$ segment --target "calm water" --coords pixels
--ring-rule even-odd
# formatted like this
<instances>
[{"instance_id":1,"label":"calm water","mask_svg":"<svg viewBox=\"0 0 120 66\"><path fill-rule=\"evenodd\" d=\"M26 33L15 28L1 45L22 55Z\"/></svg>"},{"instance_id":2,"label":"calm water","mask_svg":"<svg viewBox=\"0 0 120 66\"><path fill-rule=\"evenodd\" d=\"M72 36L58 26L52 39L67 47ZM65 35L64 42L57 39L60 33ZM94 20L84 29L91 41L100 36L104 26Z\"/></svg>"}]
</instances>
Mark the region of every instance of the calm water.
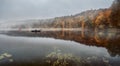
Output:
<instances>
[{"instance_id":1,"label":"calm water","mask_svg":"<svg viewBox=\"0 0 120 66\"><path fill-rule=\"evenodd\" d=\"M9 33L0 34L0 66L96 66L119 66L120 64L120 40L120 34L116 32L117 33L108 32L110 33L103 33L105 32L99 33L100 32L96 33L98 34L89 32L84 33L78 32L42 32L38 33L26 32L7 32Z\"/></svg>"}]
</instances>

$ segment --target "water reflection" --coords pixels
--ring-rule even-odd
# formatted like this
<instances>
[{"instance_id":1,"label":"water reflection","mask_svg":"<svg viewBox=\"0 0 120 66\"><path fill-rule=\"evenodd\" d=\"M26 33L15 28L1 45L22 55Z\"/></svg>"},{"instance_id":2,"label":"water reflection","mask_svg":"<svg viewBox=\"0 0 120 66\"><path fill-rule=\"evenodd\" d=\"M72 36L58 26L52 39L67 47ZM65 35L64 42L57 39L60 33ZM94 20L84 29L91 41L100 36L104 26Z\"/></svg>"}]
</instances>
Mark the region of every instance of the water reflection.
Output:
<instances>
[{"instance_id":1,"label":"water reflection","mask_svg":"<svg viewBox=\"0 0 120 66\"><path fill-rule=\"evenodd\" d=\"M104 47L108 49L108 50L112 57L113 56L120 55L120 32L118 31L116 30L118 29L109 29L107 30L95 30L97 31L90 30L83 32L79 31L75 32L77 31L56 31L52 32L54 31L49 32L51 31L44 32L40 32L36 33L32 32L26 32L16 31L12 32L12 31L5 34L9 35L14 36L19 36L34 37L46 37L58 39L69 40L73 41L87 45L92 46Z\"/></svg>"},{"instance_id":2,"label":"water reflection","mask_svg":"<svg viewBox=\"0 0 120 66\"><path fill-rule=\"evenodd\" d=\"M6 63L4 64L0 63L0 65L5 66L44 66L96 66L94 65L101 66L115 66L120 65L120 56L119 58L120 52L120 42L119 44L120 38L120 34L118 31L114 30L99 30L94 31L91 30L83 32L79 31L65 31L45 32L38 32L38 33L23 31L24 32L18 31L12 31L3 33L7 35L0 35L0 54L4 52L8 52L13 55L14 62L10 63ZM10 36L7 36L8 35Z\"/></svg>"}]
</instances>

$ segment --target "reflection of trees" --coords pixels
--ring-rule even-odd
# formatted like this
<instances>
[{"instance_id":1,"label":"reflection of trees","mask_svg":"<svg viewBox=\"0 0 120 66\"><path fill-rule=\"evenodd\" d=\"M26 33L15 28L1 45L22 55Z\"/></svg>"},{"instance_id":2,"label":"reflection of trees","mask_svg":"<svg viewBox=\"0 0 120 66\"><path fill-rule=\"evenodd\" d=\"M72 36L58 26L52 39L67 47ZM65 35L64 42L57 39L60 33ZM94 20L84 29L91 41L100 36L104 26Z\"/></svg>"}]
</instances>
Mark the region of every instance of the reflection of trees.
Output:
<instances>
[{"instance_id":1,"label":"reflection of trees","mask_svg":"<svg viewBox=\"0 0 120 66\"><path fill-rule=\"evenodd\" d=\"M21 36L36 37L49 37L53 38L66 40L70 40L80 43L88 45L97 46L103 47L107 48L111 55L115 55L119 54L120 56L120 50L119 46L120 48L120 42L119 44L120 40L120 35L119 31L118 33L116 29L100 30L95 30L95 32L91 29L92 30L88 30L83 32L84 34L84 38L82 37L83 35L81 31L76 32L66 31L49 32L31 33L33 32L9 32L9 35Z\"/></svg>"},{"instance_id":2,"label":"reflection of trees","mask_svg":"<svg viewBox=\"0 0 120 66\"><path fill-rule=\"evenodd\" d=\"M108 51L112 57L113 56L120 55L120 45L115 46L111 44L106 47L108 50Z\"/></svg>"},{"instance_id":3,"label":"reflection of trees","mask_svg":"<svg viewBox=\"0 0 120 66\"><path fill-rule=\"evenodd\" d=\"M119 36L118 38L119 33L111 32L106 32L106 30L104 31L100 31L95 33L91 31L88 31L84 32L84 37L85 38L81 37L83 34L80 33L82 32L71 32L69 35L69 32L64 32L64 36L60 36L62 35L58 32L58 35L57 33L55 37L53 33L53 36L52 37L60 39L69 40L70 40L84 44L89 45L91 45L103 47L107 48L111 55L113 56L114 55L118 55L116 54L120 55L120 47L119 49L120 45L120 42L119 44L120 38ZM110 30L113 31L115 30Z\"/></svg>"}]
</instances>

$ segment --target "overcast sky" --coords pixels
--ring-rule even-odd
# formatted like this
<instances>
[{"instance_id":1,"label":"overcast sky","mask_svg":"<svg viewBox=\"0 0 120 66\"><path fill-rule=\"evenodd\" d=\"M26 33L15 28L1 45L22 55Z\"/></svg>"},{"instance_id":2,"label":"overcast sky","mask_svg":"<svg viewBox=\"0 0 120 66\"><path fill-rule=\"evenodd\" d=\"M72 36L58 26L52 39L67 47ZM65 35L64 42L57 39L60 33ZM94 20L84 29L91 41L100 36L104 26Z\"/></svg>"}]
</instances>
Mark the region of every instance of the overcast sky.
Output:
<instances>
[{"instance_id":1,"label":"overcast sky","mask_svg":"<svg viewBox=\"0 0 120 66\"><path fill-rule=\"evenodd\" d=\"M35 18L47 18L59 16L69 15L79 13L82 11L88 10L91 9L106 8L110 6L112 4L113 0L0 0L0 20L17 19Z\"/></svg>"}]
</instances>

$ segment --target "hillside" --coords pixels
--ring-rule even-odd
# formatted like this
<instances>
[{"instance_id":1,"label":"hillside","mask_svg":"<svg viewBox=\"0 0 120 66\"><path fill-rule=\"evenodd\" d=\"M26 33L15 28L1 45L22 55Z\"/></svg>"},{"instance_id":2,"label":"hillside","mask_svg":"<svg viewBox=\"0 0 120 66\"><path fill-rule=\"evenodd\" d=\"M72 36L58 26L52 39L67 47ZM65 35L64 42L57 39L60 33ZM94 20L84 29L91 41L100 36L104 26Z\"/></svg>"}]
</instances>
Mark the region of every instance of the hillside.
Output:
<instances>
[{"instance_id":1,"label":"hillside","mask_svg":"<svg viewBox=\"0 0 120 66\"><path fill-rule=\"evenodd\" d=\"M81 26L84 30L86 27L86 29L90 28L88 29L100 29L115 28L120 28L120 19L119 21L120 17L119 18L120 14L120 2L119 0L115 0L111 6L110 8L104 9L92 10L88 10L84 12L77 14L69 16L58 17L51 19L38 20L34 20L33 23L29 24L26 24L14 26L14 28L81 28Z\"/></svg>"}]
</instances>

